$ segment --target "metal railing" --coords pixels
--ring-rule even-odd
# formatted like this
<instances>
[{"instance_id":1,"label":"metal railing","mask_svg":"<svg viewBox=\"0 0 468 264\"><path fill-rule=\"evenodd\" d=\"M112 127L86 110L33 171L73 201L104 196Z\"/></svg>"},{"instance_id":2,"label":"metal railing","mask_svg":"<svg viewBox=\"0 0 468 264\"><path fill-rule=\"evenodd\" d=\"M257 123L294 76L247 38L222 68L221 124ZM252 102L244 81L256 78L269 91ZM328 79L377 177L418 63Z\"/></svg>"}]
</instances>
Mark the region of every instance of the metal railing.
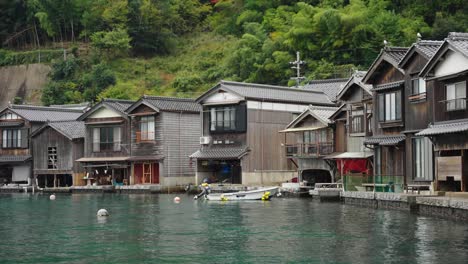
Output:
<instances>
[{"instance_id":1,"label":"metal railing","mask_svg":"<svg viewBox=\"0 0 468 264\"><path fill-rule=\"evenodd\" d=\"M319 142L317 143L307 143L289 144L285 145L286 151L286 156L288 157L301 156L324 156L333 153L334 149L334 144L331 142Z\"/></svg>"},{"instance_id":2,"label":"metal railing","mask_svg":"<svg viewBox=\"0 0 468 264\"><path fill-rule=\"evenodd\" d=\"M150 142L155 140L155 132L149 132L145 131L147 132L136 132L136 141L137 143L142 142Z\"/></svg>"},{"instance_id":3,"label":"metal railing","mask_svg":"<svg viewBox=\"0 0 468 264\"><path fill-rule=\"evenodd\" d=\"M353 174L344 174L343 177L343 185L345 191L364 191L387 192L393 192L398 193L403 192L404 188L404 176L400 175L379 175Z\"/></svg>"},{"instance_id":4,"label":"metal railing","mask_svg":"<svg viewBox=\"0 0 468 264\"><path fill-rule=\"evenodd\" d=\"M445 100L439 102L445 105L444 109L448 112L450 111L465 110L466 108L466 103L467 99L465 98L455 98L457 99Z\"/></svg>"}]
</instances>

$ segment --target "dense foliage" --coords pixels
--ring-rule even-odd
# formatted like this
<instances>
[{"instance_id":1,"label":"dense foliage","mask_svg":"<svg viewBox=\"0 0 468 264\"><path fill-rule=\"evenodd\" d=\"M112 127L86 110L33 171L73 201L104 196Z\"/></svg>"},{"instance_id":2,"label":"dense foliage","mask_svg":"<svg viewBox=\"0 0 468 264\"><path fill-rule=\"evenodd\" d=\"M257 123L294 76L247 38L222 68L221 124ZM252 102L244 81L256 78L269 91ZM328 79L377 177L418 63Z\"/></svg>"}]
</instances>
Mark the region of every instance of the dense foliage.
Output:
<instances>
[{"instance_id":1,"label":"dense foliage","mask_svg":"<svg viewBox=\"0 0 468 264\"><path fill-rule=\"evenodd\" d=\"M0 40L4 48L15 49L41 49L59 46L74 54L63 61L50 55L45 61L56 59L50 83L44 93L44 104L94 100L106 96L121 98L135 98L143 93L188 96L195 96L222 78L232 80L287 85L293 73L288 62L295 60L295 52L300 50L303 60L308 62L304 73L309 79L320 78L347 77L353 69L364 69L370 65L386 39L391 45L407 46L416 40L416 33L420 32L424 39L442 39L451 31L468 31L468 5L460 0L287 0L0 0ZM22 56L20 61L10 52L0 52L0 66L33 61L37 54ZM62 68L73 72L57 76L53 75Z\"/></svg>"}]
</instances>

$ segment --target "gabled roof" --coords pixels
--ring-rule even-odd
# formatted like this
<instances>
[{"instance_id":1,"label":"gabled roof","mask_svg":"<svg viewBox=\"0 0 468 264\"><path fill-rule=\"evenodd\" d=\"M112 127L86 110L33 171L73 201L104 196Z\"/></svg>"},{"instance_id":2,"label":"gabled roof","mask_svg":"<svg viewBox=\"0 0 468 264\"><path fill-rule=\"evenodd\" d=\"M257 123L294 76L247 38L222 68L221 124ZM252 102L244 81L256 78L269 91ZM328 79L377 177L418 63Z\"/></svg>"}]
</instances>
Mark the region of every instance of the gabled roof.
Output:
<instances>
[{"instance_id":1,"label":"gabled roof","mask_svg":"<svg viewBox=\"0 0 468 264\"><path fill-rule=\"evenodd\" d=\"M196 99L196 102L200 103L207 97L219 90L224 90L240 97L246 100L256 100L270 102L297 103L300 104L308 104L312 103L318 105L334 105L322 91L311 91L295 88L280 86L269 85L226 81L222 81Z\"/></svg>"},{"instance_id":2,"label":"gabled roof","mask_svg":"<svg viewBox=\"0 0 468 264\"><path fill-rule=\"evenodd\" d=\"M249 149L245 147L243 148L219 148L201 149L197 151L189 156L190 158L201 159L239 159L248 154L249 150Z\"/></svg>"},{"instance_id":3,"label":"gabled roof","mask_svg":"<svg viewBox=\"0 0 468 264\"><path fill-rule=\"evenodd\" d=\"M337 94L336 99L337 100L341 100L342 96L347 93L347 92L351 86L352 87L355 83L357 85L364 90L367 94L372 95L371 88L372 90L372 85L366 84L362 82L362 80L366 73L366 71L356 71L347 81L344 85L343 89Z\"/></svg>"},{"instance_id":4,"label":"gabled roof","mask_svg":"<svg viewBox=\"0 0 468 264\"><path fill-rule=\"evenodd\" d=\"M424 57L427 60L431 59L440 47L442 45L443 41L421 40L419 40L419 41L415 43L410 47L408 51L402 59L399 64L399 67L402 68L408 63L415 53L417 53Z\"/></svg>"},{"instance_id":5,"label":"gabled roof","mask_svg":"<svg viewBox=\"0 0 468 264\"><path fill-rule=\"evenodd\" d=\"M157 112L161 111L192 112L199 113L202 109L201 105L197 103L194 99L188 98L163 97L159 96L151 96L145 95L129 107L126 111L127 113L131 112L139 106L143 104L153 109Z\"/></svg>"},{"instance_id":6,"label":"gabled roof","mask_svg":"<svg viewBox=\"0 0 468 264\"><path fill-rule=\"evenodd\" d=\"M16 105L12 104L4 109L0 113L8 110L16 114L26 120L33 122L61 121L64 120L74 120L78 118L83 112L82 110L62 108L51 107L30 105Z\"/></svg>"},{"instance_id":7,"label":"gabled roof","mask_svg":"<svg viewBox=\"0 0 468 264\"><path fill-rule=\"evenodd\" d=\"M394 135L378 135L370 137L366 137L364 141L364 144L369 145L373 145L390 146L397 145L402 142L404 142L405 138L406 138L404 134L396 134Z\"/></svg>"},{"instance_id":8,"label":"gabled roof","mask_svg":"<svg viewBox=\"0 0 468 264\"><path fill-rule=\"evenodd\" d=\"M404 47L384 47L369 68L365 76L363 77L362 82L365 83L369 83L369 81L374 74L379 68L382 62L384 61L390 64L401 72L404 73L404 72L398 65L401 60L404 56L408 50L408 48Z\"/></svg>"},{"instance_id":9,"label":"gabled roof","mask_svg":"<svg viewBox=\"0 0 468 264\"><path fill-rule=\"evenodd\" d=\"M330 101L331 101L335 102L337 99L337 95L343 88L349 79L347 78L339 78L335 79L315 80L309 81L309 83L301 87L305 90L314 91L321 91L327 95Z\"/></svg>"},{"instance_id":10,"label":"gabled roof","mask_svg":"<svg viewBox=\"0 0 468 264\"><path fill-rule=\"evenodd\" d=\"M336 120L337 116L344 111L346 111L345 106L347 105L345 104L344 104L339 107L337 109L329 118L331 120Z\"/></svg>"},{"instance_id":11,"label":"gabled roof","mask_svg":"<svg viewBox=\"0 0 468 264\"><path fill-rule=\"evenodd\" d=\"M92 105L88 102L84 102L86 103L72 104L54 105L50 105L50 107L58 108L73 109L82 110L83 112L88 110L91 106Z\"/></svg>"},{"instance_id":12,"label":"gabled roof","mask_svg":"<svg viewBox=\"0 0 468 264\"><path fill-rule=\"evenodd\" d=\"M459 53L468 58L468 33L450 32L447 38L442 43L437 51L427 63L421 71L420 76L425 78L434 67L437 63L444 55L448 50L452 50Z\"/></svg>"},{"instance_id":13,"label":"gabled roof","mask_svg":"<svg viewBox=\"0 0 468 264\"><path fill-rule=\"evenodd\" d=\"M77 118L77 120L82 121L89 116L98 110L102 107L107 107L113 110L114 110L122 116L122 117L127 118L127 114L126 114L125 110L131 106L136 101L129 100L111 99L107 99L107 98L102 100L97 104L96 104L90 109L86 112Z\"/></svg>"},{"instance_id":14,"label":"gabled roof","mask_svg":"<svg viewBox=\"0 0 468 264\"><path fill-rule=\"evenodd\" d=\"M286 129L288 129L292 128L308 116L312 116L322 123L325 127L334 122L329 118L340 108L336 107L330 107L318 106L310 105L308 108L297 117L289 124L287 125Z\"/></svg>"},{"instance_id":15,"label":"gabled roof","mask_svg":"<svg viewBox=\"0 0 468 264\"><path fill-rule=\"evenodd\" d=\"M37 130L32 133L30 137L34 137L39 134L45 129L48 127L50 127L71 140L75 139L84 138L85 136L85 125L83 121L58 121L56 122L51 122L47 123Z\"/></svg>"}]
</instances>

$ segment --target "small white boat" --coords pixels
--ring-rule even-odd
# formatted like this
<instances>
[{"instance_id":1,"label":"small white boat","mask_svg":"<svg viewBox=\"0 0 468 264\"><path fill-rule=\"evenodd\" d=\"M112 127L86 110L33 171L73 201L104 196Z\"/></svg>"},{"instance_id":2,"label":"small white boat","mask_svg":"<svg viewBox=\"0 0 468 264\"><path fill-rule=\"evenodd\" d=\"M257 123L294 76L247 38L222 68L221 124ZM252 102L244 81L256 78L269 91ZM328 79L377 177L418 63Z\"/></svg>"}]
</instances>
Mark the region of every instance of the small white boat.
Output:
<instances>
[{"instance_id":1,"label":"small white boat","mask_svg":"<svg viewBox=\"0 0 468 264\"><path fill-rule=\"evenodd\" d=\"M275 195L278 191L279 187L268 187L270 188L265 188L247 191L243 191L230 193L210 193L205 196L207 200L220 201L226 201L249 200L269 200L271 196Z\"/></svg>"}]
</instances>

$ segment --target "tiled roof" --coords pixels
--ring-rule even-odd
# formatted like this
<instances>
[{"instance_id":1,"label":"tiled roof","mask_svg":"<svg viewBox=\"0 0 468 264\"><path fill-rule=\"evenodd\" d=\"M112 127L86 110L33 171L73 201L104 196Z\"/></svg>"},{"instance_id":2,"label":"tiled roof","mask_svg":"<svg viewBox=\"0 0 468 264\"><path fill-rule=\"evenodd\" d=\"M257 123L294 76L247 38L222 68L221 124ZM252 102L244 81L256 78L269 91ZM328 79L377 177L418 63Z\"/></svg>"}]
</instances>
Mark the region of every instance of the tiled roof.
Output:
<instances>
[{"instance_id":1,"label":"tiled roof","mask_svg":"<svg viewBox=\"0 0 468 264\"><path fill-rule=\"evenodd\" d=\"M217 88L224 89L247 99L260 100L270 102L276 102L293 103L327 105L334 105L322 91L309 91L301 89L288 87L258 84L225 81L221 81L218 85L208 91L199 97L196 101L200 101L212 91Z\"/></svg>"},{"instance_id":2,"label":"tiled roof","mask_svg":"<svg viewBox=\"0 0 468 264\"><path fill-rule=\"evenodd\" d=\"M146 94L143 98L144 101L146 101L155 107L161 110L166 111L179 111L196 112L200 112L202 108L200 104L196 103L194 99L186 98L163 97L155 96L146 96Z\"/></svg>"},{"instance_id":3,"label":"tiled roof","mask_svg":"<svg viewBox=\"0 0 468 264\"><path fill-rule=\"evenodd\" d=\"M50 105L50 107L58 108L73 109L81 110L85 111L90 108L90 104L89 102L85 102L87 103L73 104L55 105Z\"/></svg>"},{"instance_id":4,"label":"tiled roof","mask_svg":"<svg viewBox=\"0 0 468 264\"><path fill-rule=\"evenodd\" d=\"M336 101L337 94L340 92L349 79L347 78L340 78L338 79L314 80L311 81L306 85L302 87L303 89L313 91L321 91L326 94L331 101Z\"/></svg>"},{"instance_id":5,"label":"tiled roof","mask_svg":"<svg viewBox=\"0 0 468 264\"><path fill-rule=\"evenodd\" d=\"M374 89L372 90L376 91L380 91L395 88L399 87L404 85L404 80L400 81L399 81L388 83L383 84L379 85L376 85Z\"/></svg>"},{"instance_id":6,"label":"tiled roof","mask_svg":"<svg viewBox=\"0 0 468 264\"><path fill-rule=\"evenodd\" d=\"M107 98L103 100L104 103L110 106L116 110L122 113L125 113L125 110L132 105L136 101L128 100L111 99L107 99Z\"/></svg>"},{"instance_id":7,"label":"tiled roof","mask_svg":"<svg viewBox=\"0 0 468 264\"><path fill-rule=\"evenodd\" d=\"M208 149L202 149L197 151L191 155L190 154L190 158L203 159L238 159L245 155L248 151L248 149L246 148L212 148Z\"/></svg>"},{"instance_id":8,"label":"tiled roof","mask_svg":"<svg viewBox=\"0 0 468 264\"><path fill-rule=\"evenodd\" d=\"M348 80L344 85L343 89L337 94L337 100L339 100L353 84L357 84L358 85L362 88L370 95L372 95L371 91L372 89L372 85L366 84L362 82L363 77L365 76L367 72L365 71L356 71Z\"/></svg>"},{"instance_id":9,"label":"tiled roof","mask_svg":"<svg viewBox=\"0 0 468 264\"><path fill-rule=\"evenodd\" d=\"M387 47L385 48L384 49L386 54L390 57L397 63L402 59L408 50L408 48L404 47Z\"/></svg>"},{"instance_id":10,"label":"tiled roof","mask_svg":"<svg viewBox=\"0 0 468 264\"><path fill-rule=\"evenodd\" d=\"M425 129L415 135L420 136L427 136L444 134L453 133L463 132L468 131L468 120L464 120L466 121L458 122L447 122L436 124L430 125L429 128Z\"/></svg>"},{"instance_id":11,"label":"tiled roof","mask_svg":"<svg viewBox=\"0 0 468 264\"><path fill-rule=\"evenodd\" d=\"M82 110L61 108L47 107L43 106L21 105L12 105L8 108L12 111L27 120L34 122L60 121L65 120L74 120L80 116L83 112Z\"/></svg>"},{"instance_id":12,"label":"tiled roof","mask_svg":"<svg viewBox=\"0 0 468 264\"><path fill-rule=\"evenodd\" d=\"M397 134L395 135L384 135L369 137L365 138L364 143L365 144L370 145L374 145L389 146L396 145L405 140L405 135Z\"/></svg>"},{"instance_id":13,"label":"tiled roof","mask_svg":"<svg viewBox=\"0 0 468 264\"><path fill-rule=\"evenodd\" d=\"M59 122L52 122L48 124L51 127L55 129L63 134L69 138L72 139L84 138L85 136L85 123L82 121L63 121Z\"/></svg>"},{"instance_id":14,"label":"tiled roof","mask_svg":"<svg viewBox=\"0 0 468 264\"><path fill-rule=\"evenodd\" d=\"M444 41L436 41L426 40L422 40L414 44L416 48L417 48L422 52L429 58L430 58L435 55L436 52L439 48L443 42Z\"/></svg>"},{"instance_id":15,"label":"tiled roof","mask_svg":"<svg viewBox=\"0 0 468 264\"><path fill-rule=\"evenodd\" d=\"M333 122L329 119L339 108L337 107L331 107L315 106L311 105L310 107L309 105L309 111L315 115L317 117L329 124Z\"/></svg>"},{"instance_id":16,"label":"tiled roof","mask_svg":"<svg viewBox=\"0 0 468 264\"><path fill-rule=\"evenodd\" d=\"M31 159L31 155L13 155L15 156L0 155L0 163L18 162L23 162L28 160Z\"/></svg>"},{"instance_id":17,"label":"tiled roof","mask_svg":"<svg viewBox=\"0 0 468 264\"><path fill-rule=\"evenodd\" d=\"M456 48L466 56L468 56L468 33L450 32L447 39L447 42L454 46Z\"/></svg>"},{"instance_id":18,"label":"tiled roof","mask_svg":"<svg viewBox=\"0 0 468 264\"><path fill-rule=\"evenodd\" d=\"M398 65L399 63L404 57L409 48L403 47L388 47L388 46L383 48L379 54L373 62L369 68L366 74L363 79L363 82L368 83L371 78L376 70L379 68L379 64L384 60L391 64L398 69L399 69Z\"/></svg>"}]
</instances>

